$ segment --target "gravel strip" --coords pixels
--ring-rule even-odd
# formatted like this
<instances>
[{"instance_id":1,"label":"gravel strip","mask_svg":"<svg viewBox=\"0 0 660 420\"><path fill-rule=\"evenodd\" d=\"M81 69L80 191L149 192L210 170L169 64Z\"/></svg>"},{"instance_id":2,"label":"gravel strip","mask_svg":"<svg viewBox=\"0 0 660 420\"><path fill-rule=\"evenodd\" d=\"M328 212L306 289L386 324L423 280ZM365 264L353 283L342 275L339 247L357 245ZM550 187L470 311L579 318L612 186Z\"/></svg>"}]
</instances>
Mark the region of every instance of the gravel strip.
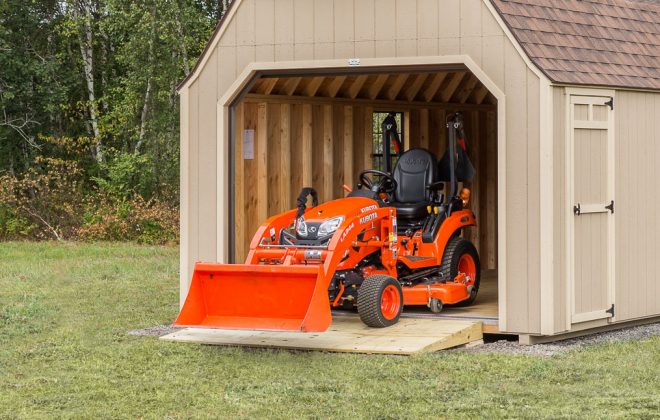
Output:
<instances>
[{"instance_id":1,"label":"gravel strip","mask_svg":"<svg viewBox=\"0 0 660 420\"><path fill-rule=\"evenodd\" d=\"M637 340L646 339L660 335L660 322L646 325L626 328L617 330L589 335L545 344L527 345L521 345L516 341L499 340L470 348L457 349L457 351L463 351L477 353L499 353L519 355L532 355L536 356L549 357L565 353L569 351L597 344L608 343L630 340Z\"/></svg>"},{"instance_id":2,"label":"gravel strip","mask_svg":"<svg viewBox=\"0 0 660 420\"><path fill-rule=\"evenodd\" d=\"M143 329L129 331L127 335L136 336L148 336L159 337L184 329L180 327L174 327L170 325L160 325L158 326L150 327Z\"/></svg>"}]
</instances>

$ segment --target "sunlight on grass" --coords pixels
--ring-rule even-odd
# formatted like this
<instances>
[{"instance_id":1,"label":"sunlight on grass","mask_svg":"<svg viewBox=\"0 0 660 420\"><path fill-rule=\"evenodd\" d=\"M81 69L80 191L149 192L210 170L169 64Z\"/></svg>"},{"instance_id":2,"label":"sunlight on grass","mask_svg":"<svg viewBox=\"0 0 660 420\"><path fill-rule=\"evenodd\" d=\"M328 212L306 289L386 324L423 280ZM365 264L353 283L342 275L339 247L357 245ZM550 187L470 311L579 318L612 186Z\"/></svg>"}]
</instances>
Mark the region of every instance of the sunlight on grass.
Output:
<instances>
[{"instance_id":1,"label":"sunlight on grass","mask_svg":"<svg viewBox=\"0 0 660 420\"><path fill-rule=\"evenodd\" d=\"M351 355L226 348L163 342L153 337L127 336L129 330L171 323L178 310L178 256L176 248L138 246L125 244L0 243L0 417L270 417L281 418L318 417L576 417L651 417L660 412L660 338L598 345L551 358L494 354L469 354L461 351L443 352L415 357Z\"/></svg>"}]
</instances>

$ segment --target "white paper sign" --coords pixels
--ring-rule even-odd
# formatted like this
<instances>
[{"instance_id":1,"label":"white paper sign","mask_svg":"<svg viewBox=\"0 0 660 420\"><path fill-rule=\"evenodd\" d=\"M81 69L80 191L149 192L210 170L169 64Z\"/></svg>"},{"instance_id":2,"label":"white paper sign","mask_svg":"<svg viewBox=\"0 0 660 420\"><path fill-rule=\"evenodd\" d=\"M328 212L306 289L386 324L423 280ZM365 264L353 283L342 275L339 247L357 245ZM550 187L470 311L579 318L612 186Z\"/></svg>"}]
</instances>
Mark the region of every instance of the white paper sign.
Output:
<instances>
[{"instance_id":1,"label":"white paper sign","mask_svg":"<svg viewBox=\"0 0 660 420\"><path fill-rule=\"evenodd\" d=\"M254 139L255 129L245 129L243 133L243 160L254 160Z\"/></svg>"}]
</instances>

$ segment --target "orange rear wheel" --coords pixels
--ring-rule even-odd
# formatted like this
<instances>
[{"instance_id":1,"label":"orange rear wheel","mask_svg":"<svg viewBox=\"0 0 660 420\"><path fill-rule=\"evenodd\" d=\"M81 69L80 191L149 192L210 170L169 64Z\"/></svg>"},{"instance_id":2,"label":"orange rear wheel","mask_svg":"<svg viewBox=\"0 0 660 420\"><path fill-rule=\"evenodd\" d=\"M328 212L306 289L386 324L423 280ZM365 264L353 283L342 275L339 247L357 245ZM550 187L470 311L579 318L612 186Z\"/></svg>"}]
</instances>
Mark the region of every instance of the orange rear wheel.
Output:
<instances>
[{"instance_id":1,"label":"orange rear wheel","mask_svg":"<svg viewBox=\"0 0 660 420\"><path fill-rule=\"evenodd\" d=\"M470 292L469 298L457 304L458 306L471 305L476 299L480 282L480 263L478 254L473 244L469 240L456 236L450 239L447 244L444 252L440 271L444 278L454 279L461 274L467 276L466 283Z\"/></svg>"}]
</instances>

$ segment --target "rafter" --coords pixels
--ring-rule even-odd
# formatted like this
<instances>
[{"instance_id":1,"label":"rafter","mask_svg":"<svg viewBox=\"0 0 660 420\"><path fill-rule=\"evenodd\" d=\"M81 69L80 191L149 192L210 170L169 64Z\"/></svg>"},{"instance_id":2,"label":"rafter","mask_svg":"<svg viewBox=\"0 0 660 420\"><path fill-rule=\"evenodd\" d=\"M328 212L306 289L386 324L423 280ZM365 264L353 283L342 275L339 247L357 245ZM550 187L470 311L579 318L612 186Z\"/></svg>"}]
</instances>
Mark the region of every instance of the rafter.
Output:
<instances>
[{"instance_id":1,"label":"rafter","mask_svg":"<svg viewBox=\"0 0 660 420\"><path fill-rule=\"evenodd\" d=\"M425 90L422 95L425 102L430 102L435 97L442 84L446 77L447 77L448 73L438 73L434 75L430 85Z\"/></svg>"},{"instance_id":2,"label":"rafter","mask_svg":"<svg viewBox=\"0 0 660 420\"><path fill-rule=\"evenodd\" d=\"M369 99L376 99L379 95L385 83L390 76L386 74L378 75L370 87L369 86L368 95Z\"/></svg>"},{"instance_id":3,"label":"rafter","mask_svg":"<svg viewBox=\"0 0 660 420\"><path fill-rule=\"evenodd\" d=\"M418 75L412 84L405 89L404 95L407 101L413 101L416 97L424 83L429 76L426 72Z\"/></svg>"},{"instance_id":4,"label":"rafter","mask_svg":"<svg viewBox=\"0 0 660 420\"><path fill-rule=\"evenodd\" d=\"M482 84L480 84L475 90L472 96L473 98L473 102L476 104L482 104L489 92L487 88Z\"/></svg>"},{"instance_id":5,"label":"rafter","mask_svg":"<svg viewBox=\"0 0 660 420\"><path fill-rule=\"evenodd\" d=\"M304 93L305 95L310 97L315 96L319 89L325 78L326 77L313 77L304 88Z\"/></svg>"},{"instance_id":6,"label":"rafter","mask_svg":"<svg viewBox=\"0 0 660 420\"><path fill-rule=\"evenodd\" d=\"M325 92L327 96L332 98L336 97L340 89L347 78L347 76L336 76L330 83L327 88Z\"/></svg>"},{"instance_id":7,"label":"rafter","mask_svg":"<svg viewBox=\"0 0 660 420\"><path fill-rule=\"evenodd\" d=\"M389 88L387 92L387 97L389 100L393 100L397 98L409 76L406 74L399 74L396 78L393 84Z\"/></svg>"},{"instance_id":8,"label":"rafter","mask_svg":"<svg viewBox=\"0 0 660 420\"><path fill-rule=\"evenodd\" d=\"M276 85L280 78L276 78L272 77L274 78L267 78L263 79L260 87L258 91L258 93L264 94L267 95L271 94Z\"/></svg>"},{"instance_id":9,"label":"rafter","mask_svg":"<svg viewBox=\"0 0 660 420\"><path fill-rule=\"evenodd\" d=\"M355 79L351 85L348 90L348 94L349 98L354 99L358 96L367 79L367 76L362 75L364 76L359 76Z\"/></svg>"},{"instance_id":10,"label":"rafter","mask_svg":"<svg viewBox=\"0 0 660 420\"><path fill-rule=\"evenodd\" d=\"M283 89L285 94L289 96L293 95L298 87L302 80L302 78L300 77L292 77L294 78L289 78L286 82Z\"/></svg>"},{"instance_id":11,"label":"rafter","mask_svg":"<svg viewBox=\"0 0 660 420\"><path fill-rule=\"evenodd\" d=\"M449 102L466 75L465 71L458 73L454 73L451 80L441 94L441 98L442 102Z\"/></svg>"},{"instance_id":12,"label":"rafter","mask_svg":"<svg viewBox=\"0 0 660 420\"><path fill-rule=\"evenodd\" d=\"M473 75L470 75L469 79L465 83L461 90L457 92L457 99L459 103L464 104L470 96L479 82L477 78Z\"/></svg>"}]
</instances>

